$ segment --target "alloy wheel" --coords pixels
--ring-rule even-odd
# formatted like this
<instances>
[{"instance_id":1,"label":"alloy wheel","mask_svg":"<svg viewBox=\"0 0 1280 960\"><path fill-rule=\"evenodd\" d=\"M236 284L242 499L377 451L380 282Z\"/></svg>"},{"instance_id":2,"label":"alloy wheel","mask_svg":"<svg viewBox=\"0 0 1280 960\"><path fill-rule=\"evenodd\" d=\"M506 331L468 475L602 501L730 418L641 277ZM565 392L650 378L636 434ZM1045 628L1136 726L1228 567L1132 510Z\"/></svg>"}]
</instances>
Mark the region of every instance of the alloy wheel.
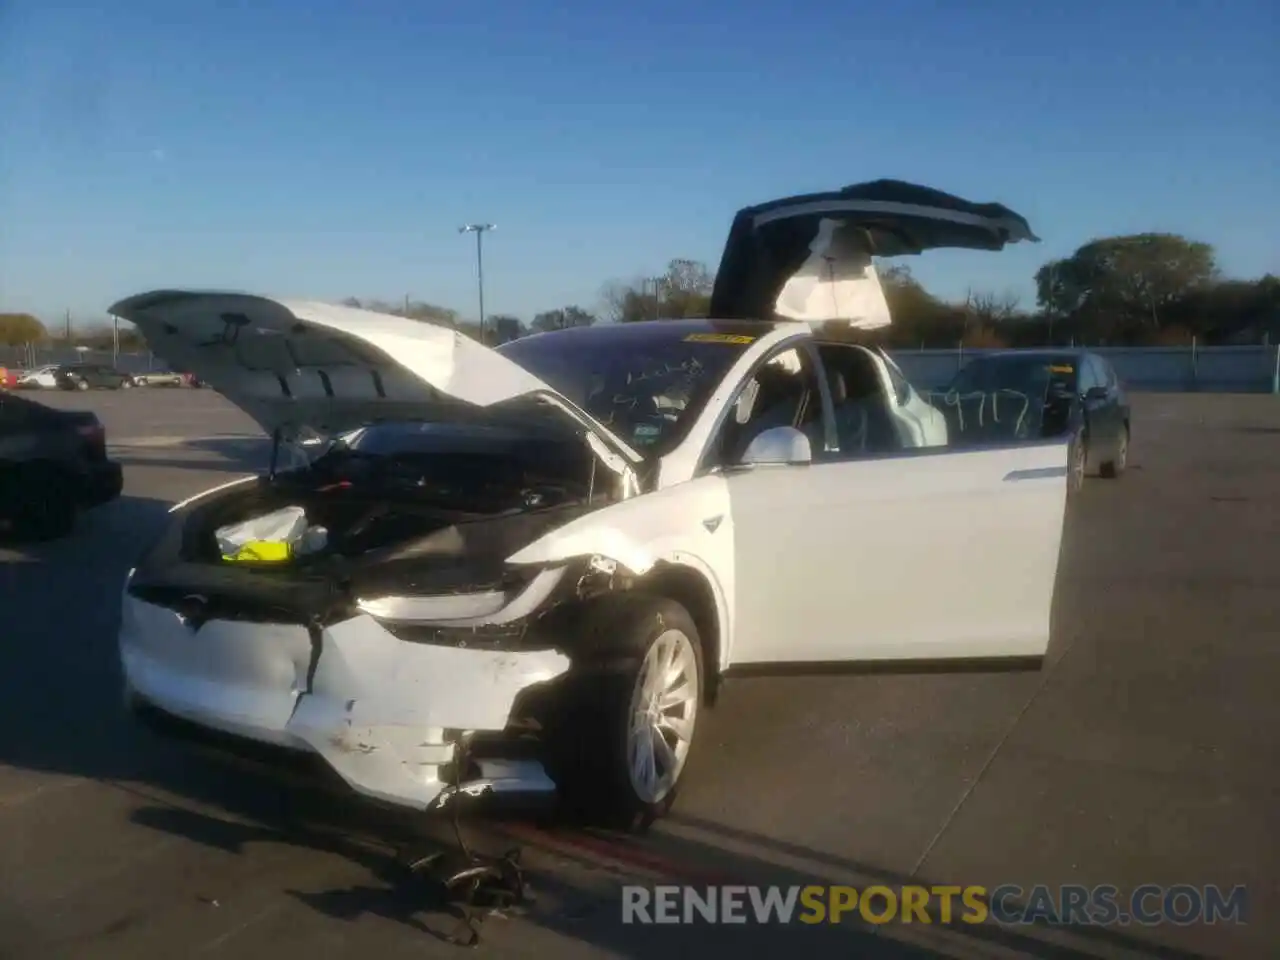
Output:
<instances>
[{"instance_id":1,"label":"alloy wheel","mask_svg":"<svg viewBox=\"0 0 1280 960\"><path fill-rule=\"evenodd\" d=\"M631 785L640 801L651 804L658 803L672 791L687 760L698 712L700 680L696 655L690 638L680 630L668 629L656 638L648 649L636 680L631 699L627 740L627 759Z\"/></svg>"}]
</instances>

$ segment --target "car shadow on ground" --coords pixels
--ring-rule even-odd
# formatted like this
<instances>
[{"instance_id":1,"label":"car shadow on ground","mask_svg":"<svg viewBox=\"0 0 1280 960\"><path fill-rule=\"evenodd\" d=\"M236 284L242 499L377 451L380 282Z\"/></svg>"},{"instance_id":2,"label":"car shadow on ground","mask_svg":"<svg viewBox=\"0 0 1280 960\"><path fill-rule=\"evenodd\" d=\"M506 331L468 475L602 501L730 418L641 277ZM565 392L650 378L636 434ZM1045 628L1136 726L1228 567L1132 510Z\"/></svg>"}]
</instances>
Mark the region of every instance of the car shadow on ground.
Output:
<instances>
[{"instance_id":1,"label":"car shadow on ground","mask_svg":"<svg viewBox=\"0 0 1280 960\"><path fill-rule=\"evenodd\" d=\"M355 884L318 892L284 891L296 901L330 918L355 919L366 914L398 921L425 935L457 935L459 920L435 887L403 866L406 857L457 848L447 821L377 807L223 763L156 737L136 724L123 708L115 643L122 580L141 549L157 533L169 503L127 496L85 517L80 531L65 540L36 547L0 564L0 608L6 612L7 668L0 672L0 766L101 781L136 795L133 823L197 843L241 853L262 842L340 853L367 874ZM621 921L621 874L604 874L595 858L584 858L576 870L556 866L564 851L546 853L535 838L528 848L527 865L537 897L525 919L546 931L628 957L653 957L717 948L749 956L774 956L800 947L818 955L920 958L949 956L957 945L1013 949L1027 956L1084 960L1107 948L1174 960L1196 960L1196 955L1156 946L1112 929L1077 928L1067 933L1051 928L960 924L926 930L932 944L907 943L903 926L875 927L861 921L811 925L624 925ZM672 826L696 828L698 840L659 831L640 838L604 837L609 843L658 852L669 862L695 866L705 879L690 881L804 885L824 881L773 859L798 859L891 886L928 882L708 822L676 816ZM494 854L512 845L511 831L492 819L468 822L467 836L477 849ZM521 926L490 921L481 928L486 941L498 946L520 943ZM575 824L551 821L534 833L575 832Z\"/></svg>"},{"instance_id":2,"label":"car shadow on ground","mask_svg":"<svg viewBox=\"0 0 1280 960\"><path fill-rule=\"evenodd\" d=\"M666 858L700 866L698 879L675 877L657 881L617 872L582 883L564 870L538 871L538 856L527 857L533 902L501 914L521 916L545 930L630 958L664 957L701 950L730 949L740 956L775 957L800 948L816 955L900 958L940 958L993 949L1049 960L1091 960L1110 950L1157 960L1206 960L1200 954L1152 943L1109 928L1059 926L1047 921L1014 928L989 922L916 925L916 937L900 938L904 925L879 926L852 915L835 923L746 924L624 924L621 919L623 884L690 883L705 890L708 885L752 884L802 887L818 882L813 875L728 851L722 846L667 837L612 838L618 846L659 847ZM464 914L430 878L409 870L408 863L425 853L455 849L443 820L431 823L398 812L373 814L358 803L311 793L225 806L226 817L160 803L136 810L133 823L240 855L256 844L293 845L344 857L368 872L365 882L317 892L286 891L292 898L329 918L350 921L369 916L401 923L415 931L444 940L465 935ZM911 877L715 824L676 815L672 822L779 856L819 863L832 870L859 875L859 889L871 886L936 885L927 878ZM472 849L495 857L510 845L500 821L468 820L462 828ZM477 911L471 915L481 936L500 949L514 933ZM543 821L550 830L576 829L573 824ZM290 809L287 821L278 813Z\"/></svg>"},{"instance_id":3,"label":"car shadow on ground","mask_svg":"<svg viewBox=\"0 0 1280 960\"><path fill-rule=\"evenodd\" d=\"M537 821L548 837L584 836L616 852L625 865L629 848L650 853L641 862L689 865L690 873L658 879L628 874L625 866L603 874L592 856L583 861L596 870L586 882L575 882L573 870L540 870L537 840L526 860L534 901L515 911L543 929L629 957L648 958L701 949L733 949L737 955L774 957L787 950L803 949L823 955L926 958L955 956L955 950L1011 950L1022 956L1061 960L1090 960L1109 950L1156 960L1206 960L1201 954L1149 942L1111 928L1060 925L1042 920L1015 927L992 923L939 922L937 915L922 937L899 939L902 925L881 926L852 915L838 923L742 924L623 924L621 917L623 884L685 883L696 886L759 885L798 887L834 881L776 863L775 858L814 863L822 874L838 873L861 890L877 884L893 890L906 885L937 886L941 881L898 873L677 813L670 822L680 828L694 827L709 842L662 834L616 836L553 816ZM286 786L264 776L253 791L218 795L221 815L157 803L134 811L133 823L239 855L255 844L287 844L343 856L369 873L364 882L317 892L286 891L297 901L332 919L352 920L369 915L402 923L415 930L444 940L463 932L462 913L430 878L412 872L406 864L425 854L458 850L447 820L376 808L333 793ZM511 825L497 819L466 818L460 828L470 848L494 858L511 847ZM481 926L483 937L497 931L501 947L502 928ZM735 846L761 852L754 857L730 850ZM1027 905L1005 900L1004 909L1024 909ZM247 789L252 779L241 779L236 786Z\"/></svg>"}]
</instances>

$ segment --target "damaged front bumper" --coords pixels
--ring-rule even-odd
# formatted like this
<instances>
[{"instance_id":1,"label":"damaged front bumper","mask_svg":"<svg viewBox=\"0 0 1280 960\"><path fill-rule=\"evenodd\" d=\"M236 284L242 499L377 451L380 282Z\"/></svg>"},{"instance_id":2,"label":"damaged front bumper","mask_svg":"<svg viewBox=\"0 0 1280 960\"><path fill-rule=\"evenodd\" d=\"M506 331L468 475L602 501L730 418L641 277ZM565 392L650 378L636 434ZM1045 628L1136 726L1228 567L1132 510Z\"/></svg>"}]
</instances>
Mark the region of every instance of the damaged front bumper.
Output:
<instances>
[{"instance_id":1,"label":"damaged front bumper","mask_svg":"<svg viewBox=\"0 0 1280 960\"><path fill-rule=\"evenodd\" d=\"M474 755L463 772L458 770L458 735L463 732L499 734L507 728L516 700L526 689L552 680L569 670L570 659L555 650L499 651L410 642L396 637L367 613L325 627L215 619L195 624L176 611L132 596L125 590L119 645L128 697L182 721L235 738L318 757L357 793L374 799L423 810L439 809L457 793L470 797L553 797L556 787L539 761L515 756Z\"/></svg>"}]
</instances>

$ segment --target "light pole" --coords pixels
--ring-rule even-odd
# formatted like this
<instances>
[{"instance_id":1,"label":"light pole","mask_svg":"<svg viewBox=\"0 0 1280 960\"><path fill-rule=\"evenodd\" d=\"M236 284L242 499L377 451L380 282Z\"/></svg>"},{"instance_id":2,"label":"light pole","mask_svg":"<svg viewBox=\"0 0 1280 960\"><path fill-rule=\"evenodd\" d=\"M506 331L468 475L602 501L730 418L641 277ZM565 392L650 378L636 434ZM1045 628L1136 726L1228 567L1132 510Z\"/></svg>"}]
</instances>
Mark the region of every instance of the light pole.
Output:
<instances>
[{"instance_id":1,"label":"light pole","mask_svg":"<svg viewBox=\"0 0 1280 960\"><path fill-rule=\"evenodd\" d=\"M476 246L479 304L479 339L483 345L485 338L484 280L483 269L483 246L482 241L484 233L495 229L496 225L491 223L473 223L459 227L459 233L474 233L476 238Z\"/></svg>"},{"instance_id":2,"label":"light pole","mask_svg":"<svg viewBox=\"0 0 1280 960\"><path fill-rule=\"evenodd\" d=\"M657 276L648 278L646 286L650 283L652 284L654 301L654 313L653 320L661 319L662 313L662 304L661 299L664 277Z\"/></svg>"}]
</instances>

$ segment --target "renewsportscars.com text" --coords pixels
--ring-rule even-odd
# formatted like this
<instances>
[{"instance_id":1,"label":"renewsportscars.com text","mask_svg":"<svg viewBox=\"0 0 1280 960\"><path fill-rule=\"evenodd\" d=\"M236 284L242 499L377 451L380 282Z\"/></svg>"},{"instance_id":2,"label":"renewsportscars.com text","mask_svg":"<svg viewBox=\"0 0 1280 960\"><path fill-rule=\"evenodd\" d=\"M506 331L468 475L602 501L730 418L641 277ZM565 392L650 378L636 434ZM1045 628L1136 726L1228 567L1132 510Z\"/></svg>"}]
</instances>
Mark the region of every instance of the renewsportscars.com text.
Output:
<instances>
[{"instance_id":1,"label":"renewsportscars.com text","mask_svg":"<svg viewBox=\"0 0 1280 960\"><path fill-rule=\"evenodd\" d=\"M1044 924L1101 926L1218 923L1245 923L1247 892L1243 885L1228 889L1212 886L1139 886L1126 896L1117 886L1043 885L1026 888L1010 885L988 888L980 886L806 886L652 886L627 886L622 889L622 922L629 924L747 924L829 924L860 920L867 923L996 923L1004 925Z\"/></svg>"}]
</instances>

